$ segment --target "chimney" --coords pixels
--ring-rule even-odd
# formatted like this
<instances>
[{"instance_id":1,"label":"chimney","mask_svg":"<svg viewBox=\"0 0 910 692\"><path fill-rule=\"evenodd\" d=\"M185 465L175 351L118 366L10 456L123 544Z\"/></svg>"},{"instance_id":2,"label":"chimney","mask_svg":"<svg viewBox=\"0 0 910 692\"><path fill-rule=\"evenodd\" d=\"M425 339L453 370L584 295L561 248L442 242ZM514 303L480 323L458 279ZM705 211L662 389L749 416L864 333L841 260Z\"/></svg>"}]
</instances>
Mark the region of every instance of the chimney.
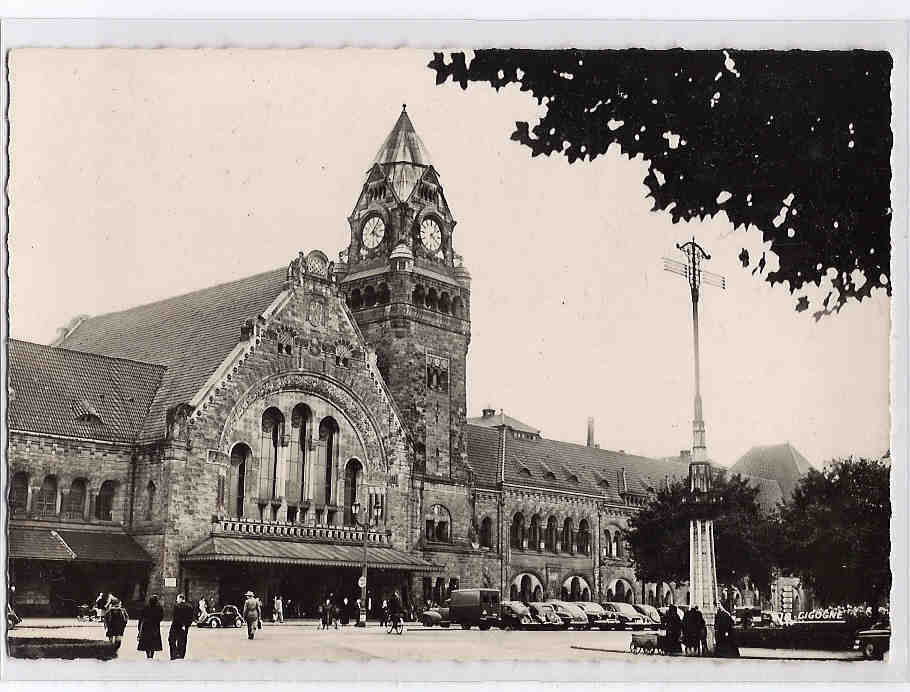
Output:
<instances>
[{"instance_id":1,"label":"chimney","mask_svg":"<svg viewBox=\"0 0 910 692\"><path fill-rule=\"evenodd\" d=\"M594 438L594 417L588 417L587 422L587 447L595 447Z\"/></svg>"},{"instance_id":2,"label":"chimney","mask_svg":"<svg viewBox=\"0 0 910 692\"><path fill-rule=\"evenodd\" d=\"M488 408L490 407L482 409L482 417L485 418L490 418L495 415L495 409L493 408Z\"/></svg>"}]
</instances>

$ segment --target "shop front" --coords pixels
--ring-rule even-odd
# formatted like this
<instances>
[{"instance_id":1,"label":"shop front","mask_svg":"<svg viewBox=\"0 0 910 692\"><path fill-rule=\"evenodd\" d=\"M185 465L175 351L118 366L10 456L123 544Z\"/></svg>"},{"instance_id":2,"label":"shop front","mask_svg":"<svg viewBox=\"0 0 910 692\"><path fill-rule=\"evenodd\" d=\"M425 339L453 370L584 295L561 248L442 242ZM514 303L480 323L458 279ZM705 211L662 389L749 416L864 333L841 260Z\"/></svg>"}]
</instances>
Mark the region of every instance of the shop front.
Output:
<instances>
[{"instance_id":1,"label":"shop front","mask_svg":"<svg viewBox=\"0 0 910 692\"><path fill-rule=\"evenodd\" d=\"M182 590L193 603L203 596L211 607L220 608L226 605L242 605L245 592L251 590L262 600L266 617L271 618L274 597L282 597L285 618L317 618L320 605L329 600L352 622L356 621L356 604L361 595L359 583L364 557L362 545L322 543L285 537L210 536L186 553L181 562ZM409 584L414 573L433 572L439 568L420 558L377 541L367 547L367 604L369 617L379 616L382 601L397 591L403 603L408 604L419 595L410 593Z\"/></svg>"},{"instance_id":2,"label":"shop front","mask_svg":"<svg viewBox=\"0 0 910 692\"><path fill-rule=\"evenodd\" d=\"M10 592L14 607L20 616L75 616L79 604L92 604L99 593L117 595L130 608L143 602L152 559L128 534L13 525L9 528L8 543Z\"/></svg>"}]
</instances>

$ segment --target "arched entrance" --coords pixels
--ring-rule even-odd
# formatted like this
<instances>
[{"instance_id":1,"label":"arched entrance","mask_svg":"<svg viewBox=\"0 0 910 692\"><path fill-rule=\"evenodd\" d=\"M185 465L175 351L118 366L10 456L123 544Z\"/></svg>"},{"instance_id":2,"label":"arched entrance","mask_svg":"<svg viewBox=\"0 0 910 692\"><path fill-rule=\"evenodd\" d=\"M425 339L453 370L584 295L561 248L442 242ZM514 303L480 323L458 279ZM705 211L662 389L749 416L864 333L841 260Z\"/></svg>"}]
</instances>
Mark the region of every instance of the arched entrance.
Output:
<instances>
[{"instance_id":1,"label":"arched entrance","mask_svg":"<svg viewBox=\"0 0 910 692\"><path fill-rule=\"evenodd\" d=\"M524 602L534 602L542 600L543 592L542 584L539 578L535 575L531 573L521 573L513 577L510 588L510 596L511 600L518 600Z\"/></svg>"},{"instance_id":2,"label":"arched entrance","mask_svg":"<svg viewBox=\"0 0 910 692\"><path fill-rule=\"evenodd\" d=\"M569 577L563 582L561 590L562 600L576 602L590 599L591 590L590 585L584 577L578 575Z\"/></svg>"},{"instance_id":3,"label":"arched entrance","mask_svg":"<svg viewBox=\"0 0 910 692\"><path fill-rule=\"evenodd\" d=\"M634 603L635 601L634 591L632 586L627 580L620 578L616 578L612 583L610 587L614 595L612 601L619 602Z\"/></svg>"}]
</instances>

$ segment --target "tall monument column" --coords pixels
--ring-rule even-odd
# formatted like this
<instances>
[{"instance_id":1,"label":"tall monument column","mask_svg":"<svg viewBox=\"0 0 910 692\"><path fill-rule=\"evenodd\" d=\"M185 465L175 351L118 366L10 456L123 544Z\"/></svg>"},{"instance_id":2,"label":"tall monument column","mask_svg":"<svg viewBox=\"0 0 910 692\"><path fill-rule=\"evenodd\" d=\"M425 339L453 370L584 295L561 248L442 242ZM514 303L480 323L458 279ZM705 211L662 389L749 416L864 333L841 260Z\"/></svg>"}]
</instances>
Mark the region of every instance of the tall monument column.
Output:
<instances>
[{"instance_id":1,"label":"tall monument column","mask_svg":"<svg viewBox=\"0 0 910 692\"><path fill-rule=\"evenodd\" d=\"M689 530L690 550L689 589L691 606L698 606L707 624L707 644L710 651L715 649L714 621L718 603L718 594L712 512L716 506L716 496L712 493L711 468L708 459L702 401L700 390L700 364L698 314L699 293L702 283L725 289L725 279L721 276L704 271L700 265L711 257L694 239L676 247L687 257L684 264L674 260L664 259L664 269L685 277L689 283L692 303L693 326L694 380L694 405L692 459L689 468L690 525Z\"/></svg>"}]
</instances>

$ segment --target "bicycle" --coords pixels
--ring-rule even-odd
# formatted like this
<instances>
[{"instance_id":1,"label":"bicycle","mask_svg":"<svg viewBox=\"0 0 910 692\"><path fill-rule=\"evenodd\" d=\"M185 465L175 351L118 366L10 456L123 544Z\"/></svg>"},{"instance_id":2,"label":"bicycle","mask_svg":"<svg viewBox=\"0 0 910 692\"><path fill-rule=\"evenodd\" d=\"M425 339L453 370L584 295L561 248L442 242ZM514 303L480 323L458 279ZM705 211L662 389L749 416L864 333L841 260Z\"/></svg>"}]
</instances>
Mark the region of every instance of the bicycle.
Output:
<instances>
[{"instance_id":1,"label":"bicycle","mask_svg":"<svg viewBox=\"0 0 910 692\"><path fill-rule=\"evenodd\" d=\"M399 635L403 634L404 629L403 625L403 621L400 615L394 613L391 618L387 631L388 634L392 634L394 632Z\"/></svg>"}]
</instances>

